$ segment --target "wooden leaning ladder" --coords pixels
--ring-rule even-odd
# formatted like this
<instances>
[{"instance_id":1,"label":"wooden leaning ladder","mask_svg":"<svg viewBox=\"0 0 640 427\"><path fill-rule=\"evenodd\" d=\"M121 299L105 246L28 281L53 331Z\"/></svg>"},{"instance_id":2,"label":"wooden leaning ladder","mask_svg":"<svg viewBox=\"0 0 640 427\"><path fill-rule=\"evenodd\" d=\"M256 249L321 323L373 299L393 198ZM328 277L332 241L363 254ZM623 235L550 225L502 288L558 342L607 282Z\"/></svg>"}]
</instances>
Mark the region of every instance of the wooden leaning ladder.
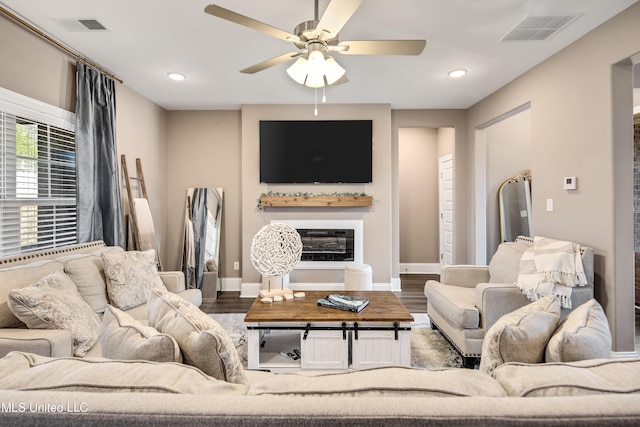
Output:
<instances>
[{"instance_id":1,"label":"wooden leaning ladder","mask_svg":"<svg viewBox=\"0 0 640 427\"><path fill-rule=\"evenodd\" d=\"M142 197L148 201L148 196L143 174L141 160L140 158L136 158L136 177L130 177L128 172L126 159L126 155L121 155L121 166L123 171L126 187L129 206L129 220L126 225L130 228L133 242L134 250L141 250L140 238L137 215L133 206L134 202L131 186L131 181L133 180L138 182ZM162 270L159 254L157 248L154 248L156 252L156 259L158 270ZM128 241L128 232L127 235L127 243Z\"/></svg>"}]
</instances>

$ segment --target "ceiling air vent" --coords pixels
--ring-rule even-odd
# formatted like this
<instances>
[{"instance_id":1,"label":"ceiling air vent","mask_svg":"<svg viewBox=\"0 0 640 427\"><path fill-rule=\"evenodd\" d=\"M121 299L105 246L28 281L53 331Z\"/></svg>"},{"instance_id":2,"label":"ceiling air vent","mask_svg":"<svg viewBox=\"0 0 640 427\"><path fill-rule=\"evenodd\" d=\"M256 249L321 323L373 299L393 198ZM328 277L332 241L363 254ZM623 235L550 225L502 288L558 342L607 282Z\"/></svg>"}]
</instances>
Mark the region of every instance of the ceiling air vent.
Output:
<instances>
[{"instance_id":1,"label":"ceiling air vent","mask_svg":"<svg viewBox=\"0 0 640 427\"><path fill-rule=\"evenodd\" d=\"M108 31L110 30L95 18L72 18L70 19L63 19L57 20L61 25L69 31L78 32Z\"/></svg>"},{"instance_id":2,"label":"ceiling air vent","mask_svg":"<svg viewBox=\"0 0 640 427\"><path fill-rule=\"evenodd\" d=\"M579 15L543 16L530 15L526 17L501 40L504 41L543 41L548 39L576 19Z\"/></svg>"}]
</instances>

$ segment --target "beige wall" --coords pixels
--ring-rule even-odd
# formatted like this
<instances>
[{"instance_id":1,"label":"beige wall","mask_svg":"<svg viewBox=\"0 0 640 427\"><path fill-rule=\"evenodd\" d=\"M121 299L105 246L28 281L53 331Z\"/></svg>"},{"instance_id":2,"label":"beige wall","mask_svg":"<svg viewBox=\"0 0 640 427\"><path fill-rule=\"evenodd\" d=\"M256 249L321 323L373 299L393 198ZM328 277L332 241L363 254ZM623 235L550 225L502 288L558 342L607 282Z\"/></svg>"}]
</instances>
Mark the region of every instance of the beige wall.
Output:
<instances>
[{"instance_id":1,"label":"beige wall","mask_svg":"<svg viewBox=\"0 0 640 427\"><path fill-rule=\"evenodd\" d=\"M400 128L398 133L399 155L400 249L399 258L401 264L408 263L439 263L439 207L438 200L439 190L438 167L438 128Z\"/></svg>"},{"instance_id":2,"label":"beige wall","mask_svg":"<svg viewBox=\"0 0 640 427\"><path fill-rule=\"evenodd\" d=\"M138 94L122 84L116 84L116 136L118 156L125 155L127 163L127 170L130 177L137 177L136 158L140 158L152 217L153 221L161 259L164 270L169 270L167 246L165 242L167 235L167 207L168 203L167 190L168 180L167 169L168 165L167 156L167 111ZM128 199L122 169L121 172L121 196L124 201L123 208L128 213ZM137 181L131 179L132 197L143 197Z\"/></svg>"},{"instance_id":3,"label":"beige wall","mask_svg":"<svg viewBox=\"0 0 640 427\"><path fill-rule=\"evenodd\" d=\"M497 249L500 239L498 191L504 181L531 168L531 110L529 109L509 117L485 129L486 156L487 220L487 252L489 261Z\"/></svg>"},{"instance_id":4,"label":"beige wall","mask_svg":"<svg viewBox=\"0 0 640 427\"><path fill-rule=\"evenodd\" d=\"M0 14L0 55L3 59L0 63L0 87L7 89L69 111L75 111L75 60L65 53L42 39L25 30L13 21Z\"/></svg>"},{"instance_id":5,"label":"beige wall","mask_svg":"<svg viewBox=\"0 0 640 427\"><path fill-rule=\"evenodd\" d=\"M314 119L312 105L245 105L242 109L242 232L243 260L242 271L243 283L252 284L259 283L261 277L250 262L250 250L252 238L259 229L273 220L298 219L332 219L363 220L365 249L364 262L372 266L374 283L391 283L391 208L392 204L391 183L391 140L390 105L321 105L318 120L339 120L360 119L373 121L373 180L372 184L314 185L268 185L259 183L259 120L305 120ZM373 196L375 202L371 208L268 208L263 211L257 210L256 206L259 195L268 191L287 192L365 192ZM343 280L342 271L335 270L313 271L296 271L291 276L291 282L339 283Z\"/></svg>"},{"instance_id":6,"label":"beige wall","mask_svg":"<svg viewBox=\"0 0 640 427\"><path fill-rule=\"evenodd\" d=\"M186 189L190 187L223 187L223 211L221 236L220 277L240 277L240 271L233 271L233 262L242 260L241 205L241 120L240 111L173 111L168 113L168 159L168 201L167 210L168 220L167 251L168 265L174 269L179 269L182 246Z\"/></svg>"},{"instance_id":7,"label":"beige wall","mask_svg":"<svg viewBox=\"0 0 640 427\"><path fill-rule=\"evenodd\" d=\"M622 352L634 350L632 179L631 95L632 91L630 64L613 66L640 51L640 4L636 4L593 31L567 48L477 104L468 110L468 151L473 148L474 130L482 124L531 101L531 166L534 179L533 202L534 227L537 234L579 242L594 247L597 294L606 311L613 334L613 350ZM579 190L570 192L561 189L563 176L578 176ZM545 212L545 201L548 197L554 199L555 212ZM467 167L472 171L475 165L470 158ZM475 183L470 179L471 189Z\"/></svg>"}]
</instances>

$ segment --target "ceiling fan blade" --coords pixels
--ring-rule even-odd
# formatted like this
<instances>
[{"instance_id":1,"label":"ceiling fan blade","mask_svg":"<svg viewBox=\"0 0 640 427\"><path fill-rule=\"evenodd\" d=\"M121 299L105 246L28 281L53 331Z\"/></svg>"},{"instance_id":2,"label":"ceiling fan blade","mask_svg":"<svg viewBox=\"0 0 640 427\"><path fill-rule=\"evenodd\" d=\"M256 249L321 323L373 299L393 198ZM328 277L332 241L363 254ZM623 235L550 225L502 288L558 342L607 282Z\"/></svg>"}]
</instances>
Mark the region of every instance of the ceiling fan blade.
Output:
<instances>
[{"instance_id":1,"label":"ceiling fan blade","mask_svg":"<svg viewBox=\"0 0 640 427\"><path fill-rule=\"evenodd\" d=\"M274 66L292 59L297 57L303 54L302 52L290 52L264 61L239 71L242 73L249 74L253 74L263 70L270 67Z\"/></svg>"},{"instance_id":2,"label":"ceiling fan blade","mask_svg":"<svg viewBox=\"0 0 640 427\"><path fill-rule=\"evenodd\" d=\"M346 41L342 42L332 50L338 51L342 54L353 55L419 55L424 49L426 45L426 40L366 40L364 41Z\"/></svg>"},{"instance_id":3,"label":"ceiling fan blade","mask_svg":"<svg viewBox=\"0 0 640 427\"><path fill-rule=\"evenodd\" d=\"M256 30L277 38L287 41L299 41L299 37L288 32L256 20L221 7L213 4L211 4L205 7L204 11L209 14L246 27L251 29Z\"/></svg>"},{"instance_id":4,"label":"ceiling fan blade","mask_svg":"<svg viewBox=\"0 0 640 427\"><path fill-rule=\"evenodd\" d=\"M363 0L332 0L327 7L323 15L320 19L315 31L315 34L318 38L324 31L328 34L325 39L335 38L346 23L360 6Z\"/></svg>"}]
</instances>

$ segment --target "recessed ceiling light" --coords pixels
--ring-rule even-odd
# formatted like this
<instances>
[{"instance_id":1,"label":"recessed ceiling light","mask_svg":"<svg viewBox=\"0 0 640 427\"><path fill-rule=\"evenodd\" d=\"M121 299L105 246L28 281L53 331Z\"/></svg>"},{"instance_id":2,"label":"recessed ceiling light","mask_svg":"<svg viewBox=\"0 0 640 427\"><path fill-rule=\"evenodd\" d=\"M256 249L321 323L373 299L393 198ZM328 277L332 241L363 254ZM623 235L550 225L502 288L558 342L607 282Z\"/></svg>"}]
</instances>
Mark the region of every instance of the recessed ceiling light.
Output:
<instances>
[{"instance_id":1,"label":"recessed ceiling light","mask_svg":"<svg viewBox=\"0 0 640 427\"><path fill-rule=\"evenodd\" d=\"M184 80L186 77L185 75L177 72L170 72L166 74L168 75L167 76L173 80L180 81Z\"/></svg>"},{"instance_id":2,"label":"recessed ceiling light","mask_svg":"<svg viewBox=\"0 0 640 427\"><path fill-rule=\"evenodd\" d=\"M465 69L456 69L449 72L448 71L448 76L452 78L458 78L464 76L467 72L467 70Z\"/></svg>"}]
</instances>

